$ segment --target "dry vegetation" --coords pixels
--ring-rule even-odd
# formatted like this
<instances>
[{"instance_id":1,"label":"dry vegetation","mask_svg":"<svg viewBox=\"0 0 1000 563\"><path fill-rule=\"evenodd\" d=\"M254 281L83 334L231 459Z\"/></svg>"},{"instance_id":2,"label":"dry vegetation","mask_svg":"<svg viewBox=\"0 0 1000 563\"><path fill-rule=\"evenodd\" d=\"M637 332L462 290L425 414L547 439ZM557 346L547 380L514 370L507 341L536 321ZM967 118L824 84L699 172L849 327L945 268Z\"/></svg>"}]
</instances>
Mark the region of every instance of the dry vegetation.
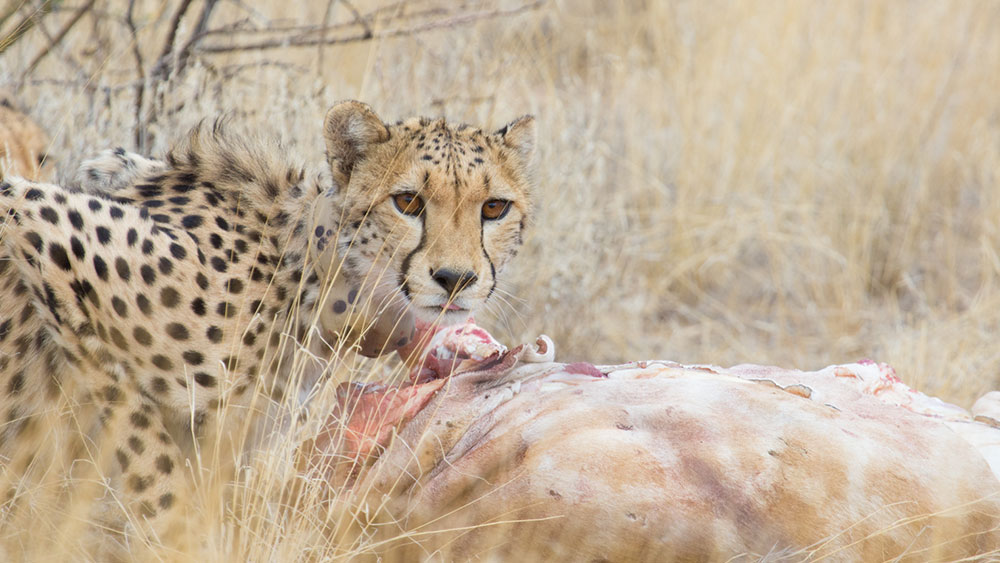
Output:
<instances>
[{"instance_id":1,"label":"dry vegetation","mask_svg":"<svg viewBox=\"0 0 1000 563\"><path fill-rule=\"evenodd\" d=\"M126 1L48 2L15 0L0 6L0 50L0 87L12 89L54 139L49 150L61 178L68 179L81 159L114 144L157 155L198 119L223 112L282 137L303 161L321 162L320 125L325 109L338 99L361 98L387 118L419 114L497 125L527 111L539 116L539 214L526 248L508 279L509 296L482 322L510 344L547 332L558 343L561 358L609 362L646 357L725 365L748 362L811 368L869 357L893 364L905 382L967 407L983 392L1000 386L1000 140L1000 4L993 2L620 2L468 3L439 12L425 2L377 3L194 2L180 21L174 42L168 39L181 2ZM294 526L263 509L242 511L204 503L212 549L268 561L348 554L364 544L317 545L324 526L305 513ZM239 506L265 506L263 493L240 497ZM26 18L36 6L52 10L42 18ZM199 29L224 31L188 41ZM243 493L267 490L252 479ZM25 21L32 27L21 36L11 32ZM293 37L303 46L282 47Z\"/></svg>"}]
</instances>

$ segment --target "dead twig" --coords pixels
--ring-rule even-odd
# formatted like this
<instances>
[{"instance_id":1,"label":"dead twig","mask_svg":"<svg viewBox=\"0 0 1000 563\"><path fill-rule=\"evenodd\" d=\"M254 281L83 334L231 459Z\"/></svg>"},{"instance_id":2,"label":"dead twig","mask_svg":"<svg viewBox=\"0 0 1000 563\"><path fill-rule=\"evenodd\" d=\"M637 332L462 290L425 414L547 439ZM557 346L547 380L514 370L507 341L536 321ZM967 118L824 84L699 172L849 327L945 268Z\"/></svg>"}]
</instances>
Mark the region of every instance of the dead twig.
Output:
<instances>
[{"instance_id":1,"label":"dead twig","mask_svg":"<svg viewBox=\"0 0 1000 563\"><path fill-rule=\"evenodd\" d=\"M136 66L137 84L134 103L135 110L134 141L137 150L145 155L146 148L143 144L144 137L143 133L144 129L142 115L146 84L146 78L143 60L139 47L137 35L138 31L133 18L135 0L129 0L125 18L126 24L130 32L131 38L132 55Z\"/></svg>"},{"instance_id":2,"label":"dead twig","mask_svg":"<svg viewBox=\"0 0 1000 563\"><path fill-rule=\"evenodd\" d=\"M0 39L0 53L2 53L16 42L35 26L37 22L51 11L57 0L44 0L40 6L29 14L25 16L17 23L12 31L6 36Z\"/></svg>"},{"instance_id":3,"label":"dead twig","mask_svg":"<svg viewBox=\"0 0 1000 563\"><path fill-rule=\"evenodd\" d=\"M84 77L88 75L78 60L69 52L61 48L57 48L63 61L76 72L77 76ZM43 20L39 20L36 25L38 30L50 44L54 43L55 37L49 30L46 23L47 19ZM23 72L14 91L20 92L24 85L24 81L29 74ZM54 8L52 13L59 11L65 10L65 8ZM93 14L93 8L90 13Z\"/></svg>"},{"instance_id":4,"label":"dead twig","mask_svg":"<svg viewBox=\"0 0 1000 563\"><path fill-rule=\"evenodd\" d=\"M81 90L90 90L100 93L105 96L110 96L119 92L135 88L135 83L130 82L113 86L99 85L95 85L91 80L82 78L72 79L38 78L28 78L24 84L36 87L46 87L53 86L67 88L73 88Z\"/></svg>"},{"instance_id":5,"label":"dead twig","mask_svg":"<svg viewBox=\"0 0 1000 563\"><path fill-rule=\"evenodd\" d=\"M282 25L271 22L265 27L254 27L250 18L246 18L205 31L202 35L202 39L215 35L223 35L230 38L236 35L286 35L297 34L303 36L314 34L324 35L331 31L360 27L370 31L371 23L377 20L384 25L406 20L410 22L420 19L454 14L455 10L451 9L436 7L402 13L403 3L396 3L375 9L352 20L331 25Z\"/></svg>"},{"instance_id":6,"label":"dead twig","mask_svg":"<svg viewBox=\"0 0 1000 563\"><path fill-rule=\"evenodd\" d=\"M362 16L353 4L348 0L342 0L343 3L351 13L354 18L354 22L361 26L369 37L372 37L373 31L367 19L362 17Z\"/></svg>"},{"instance_id":7,"label":"dead twig","mask_svg":"<svg viewBox=\"0 0 1000 563\"><path fill-rule=\"evenodd\" d=\"M165 81L170 74L171 68L170 59L173 52L178 30L181 22L192 4L192 0L182 0L181 4L176 9L171 19L161 52L153 68L149 74L149 81L154 82ZM157 120L158 110L164 103L164 93L160 91L149 104L149 108L145 109L142 104L137 103L137 115L135 127L137 149L151 145L151 140L149 136L149 125ZM145 98L145 86L143 86L143 102Z\"/></svg>"},{"instance_id":8,"label":"dead twig","mask_svg":"<svg viewBox=\"0 0 1000 563\"><path fill-rule=\"evenodd\" d=\"M166 81L172 76L176 76L182 73L190 60L192 49L205 29L218 0L205 0L193 30L187 41L180 48L175 51L175 46L179 25L190 7L192 0L183 0L172 18L168 34L162 51L149 77L152 82ZM146 119L137 124L137 128L146 132L140 139L139 146L144 147L152 144L148 134L149 126L157 121L159 110L163 105L165 92L161 90L145 113Z\"/></svg>"},{"instance_id":9,"label":"dead twig","mask_svg":"<svg viewBox=\"0 0 1000 563\"><path fill-rule=\"evenodd\" d=\"M299 65L277 61L257 61L249 63L229 65L223 67L219 69L219 76L226 80L234 78L243 72L263 68L274 68L286 71L290 73L293 72L301 74L309 73L309 69Z\"/></svg>"},{"instance_id":10,"label":"dead twig","mask_svg":"<svg viewBox=\"0 0 1000 563\"><path fill-rule=\"evenodd\" d=\"M151 75L155 79L164 78L168 72L169 66L168 60L170 55L173 51L177 33L180 23L190 6L193 0L182 0L171 20L163 47Z\"/></svg>"},{"instance_id":11,"label":"dead twig","mask_svg":"<svg viewBox=\"0 0 1000 563\"><path fill-rule=\"evenodd\" d=\"M20 10L23 5L23 0L13 0L8 6L0 15L0 27L2 27L6 21Z\"/></svg>"},{"instance_id":12,"label":"dead twig","mask_svg":"<svg viewBox=\"0 0 1000 563\"><path fill-rule=\"evenodd\" d=\"M88 0L85 4L75 11L71 17L50 41L48 45L39 52L31 61L21 76L21 83L29 75L30 75L37 66L63 39L66 35L82 18L85 14L91 10L96 2L96 0Z\"/></svg>"},{"instance_id":13,"label":"dead twig","mask_svg":"<svg viewBox=\"0 0 1000 563\"><path fill-rule=\"evenodd\" d=\"M477 21L513 15L533 10L544 4L546 0L538 0L515 8L486 10L465 13L409 27L371 31L362 31L358 34L335 37L282 37L257 42L232 45L207 45L198 47L197 52L201 54L215 54L245 51L257 51L290 47L309 47L321 45L341 44L368 40L411 35L438 29L444 29L472 23Z\"/></svg>"},{"instance_id":14,"label":"dead twig","mask_svg":"<svg viewBox=\"0 0 1000 563\"><path fill-rule=\"evenodd\" d=\"M322 25L325 33L326 28L329 26L329 19L332 12L332 7L337 0L328 0L323 16ZM321 45L317 49L317 55L316 66L317 72L322 72L324 65L325 46Z\"/></svg>"},{"instance_id":15,"label":"dead twig","mask_svg":"<svg viewBox=\"0 0 1000 563\"><path fill-rule=\"evenodd\" d=\"M178 74L182 73L189 61L195 43L200 40L201 35L205 30L212 12L217 4L218 0L205 0L204 5L189 39L184 45L178 53L176 65L174 72Z\"/></svg>"},{"instance_id":16,"label":"dead twig","mask_svg":"<svg viewBox=\"0 0 1000 563\"><path fill-rule=\"evenodd\" d=\"M241 0L227 0L230 4L247 14L249 14L248 18L254 18L262 20L268 19L259 11L250 4Z\"/></svg>"}]
</instances>

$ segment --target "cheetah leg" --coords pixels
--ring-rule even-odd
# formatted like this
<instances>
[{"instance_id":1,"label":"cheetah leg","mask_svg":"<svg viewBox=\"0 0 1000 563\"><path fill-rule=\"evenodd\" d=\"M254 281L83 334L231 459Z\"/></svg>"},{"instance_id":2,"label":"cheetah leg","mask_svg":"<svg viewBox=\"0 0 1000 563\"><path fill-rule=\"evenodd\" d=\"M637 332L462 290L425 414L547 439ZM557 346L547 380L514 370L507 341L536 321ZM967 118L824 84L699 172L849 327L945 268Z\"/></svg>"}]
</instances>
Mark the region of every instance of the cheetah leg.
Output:
<instances>
[{"instance_id":1,"label":"cheetah leg","mask_svg":"<svg viewBox=\"0 0 1000 563\"><path fill-rule=\"evenodd\" d=\"M172 551L184 552L189 538L185 511L190 495L187 487L181 450L168 432L158 407L138 390L136 385L122 374L115 374L124 386L108 385L95 394L103 423L100 458L120 509L124 508L126 516L125 528L127 540L138 539L147 547L159 551L164 545Z\"/></svg>"}]
</instances>

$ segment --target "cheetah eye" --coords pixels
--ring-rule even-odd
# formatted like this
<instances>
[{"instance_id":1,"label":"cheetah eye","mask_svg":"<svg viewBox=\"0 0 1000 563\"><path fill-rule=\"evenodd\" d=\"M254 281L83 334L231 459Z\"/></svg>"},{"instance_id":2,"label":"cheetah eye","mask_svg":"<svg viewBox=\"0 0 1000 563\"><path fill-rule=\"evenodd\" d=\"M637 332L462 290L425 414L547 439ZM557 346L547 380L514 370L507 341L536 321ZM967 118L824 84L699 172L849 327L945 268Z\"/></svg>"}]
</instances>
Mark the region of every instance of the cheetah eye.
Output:
<instances>
[{"instance_id":1,"label":"cheetah eye","mask_svg":"<svg viewBox=\"0 0 1000 563\"><path fill-rule=\"evenodd\" d=\"M493 199L483 204L482 209L482 218L488 220L498 220L504 217L509 211L511 207L511 201L507 200Z\"/></svg>"},{"instance_id":2,"label":"cheetah eye","mask_svg":"<svg viewBox=\"0 0 1000 563\"><path fill-rule=\"evenodd\" d=\"M39 166L40 166L44 165L47 158L47 154L46 153L42 153L37 156L37 162Z\"/></svg>"},{"instance_id":3,"label":"cheetah eye","mask_svg":"<svg viewBox=\"0 0 1000 563\"><path fill-rule=\"evenodd\" d=\"M421 214L424 208L424 202L419 196L411 192L404 192L393 196L393 200L396 207L399 212L405 215L416 216Z\"/></svg>"}]
</instances>

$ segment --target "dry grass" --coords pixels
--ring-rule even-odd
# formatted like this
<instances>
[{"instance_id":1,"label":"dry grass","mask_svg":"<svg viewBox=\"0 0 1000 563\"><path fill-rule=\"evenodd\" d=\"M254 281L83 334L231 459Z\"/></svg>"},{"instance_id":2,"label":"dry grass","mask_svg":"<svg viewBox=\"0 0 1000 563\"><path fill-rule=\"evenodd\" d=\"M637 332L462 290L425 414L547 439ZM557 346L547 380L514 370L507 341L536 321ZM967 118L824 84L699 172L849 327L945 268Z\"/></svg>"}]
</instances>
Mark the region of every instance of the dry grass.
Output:
<instances>
[{"instance_id":1,"label":"dry grass","mask_svg":"<svg viewBox=\"0 0 1000 563\"><path fill-rule=\"evenodd\" d=\"M966 407L1000 382L1000 191L1000 4L993 2L576 2L552 0L537 11L424 33L341 46L261 51L199 59L183 78L167 86L151 86L169 110L150 129L147 150L156 155L197 119L223 111L282 135L304 160L320 162L322 113L335 99L358 98L371 103L386 119L418 114L497 125L528 111L540 118L539 212L529 241L504 288L511 294L484 323L506 342L521 342L543 331L558 343L561 358L608 362L644 358L727 365L746 362L812 368L868 357L893 364L905 382ZM65 179L82 159L109 145L137 148L133 99L133 46L122 23L125 2L101 2L99 19L89 15L21 84L20 76L47 39L39 31L27 34L0 57L0 87L21 87L20 98L55 139L50 152ZM260 511L237 517L250 532L221 551L273 560L312 558L301 551L324 532L322 522L296 527ZM160 45L171 10L157 2L137 3L138 48L152 56ZM310 12L286 2L252 3L255 22L279 16L301 22L322 21L325 4ZM216 544L233 535L222 505L206 516L217 523ZM220 21L247 15L233 2L215 14ZM344 4L336 4L330 17L350 20ZM317 556L348 554L329 547Z\"/></svg>"}]
</instances>

